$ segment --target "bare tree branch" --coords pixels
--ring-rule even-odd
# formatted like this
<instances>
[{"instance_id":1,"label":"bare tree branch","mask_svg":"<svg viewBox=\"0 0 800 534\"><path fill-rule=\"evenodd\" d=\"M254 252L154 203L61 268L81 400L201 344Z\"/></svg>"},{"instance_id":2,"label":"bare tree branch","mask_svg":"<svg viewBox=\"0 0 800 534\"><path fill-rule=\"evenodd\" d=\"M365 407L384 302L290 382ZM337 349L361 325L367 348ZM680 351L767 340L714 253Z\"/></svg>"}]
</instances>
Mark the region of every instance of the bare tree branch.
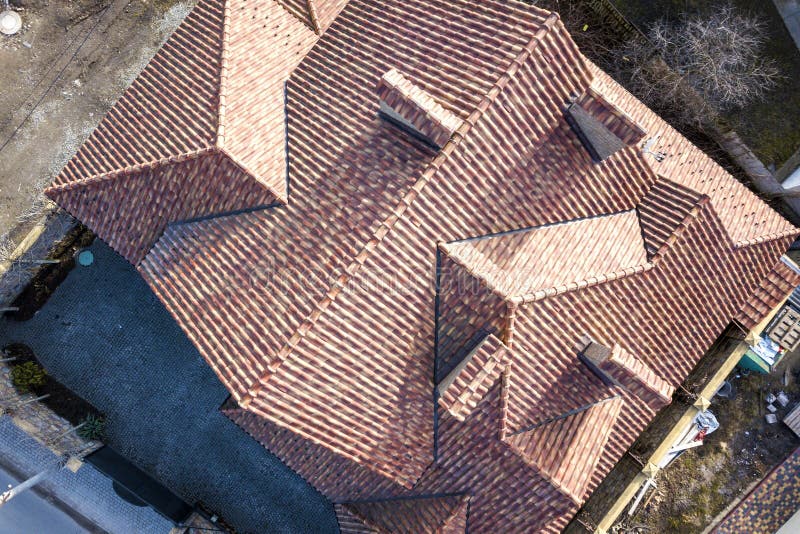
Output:
<instances>
[{"instance_id":1,"label":"bare tree branch","mask_svg":"<svg viewBox=\"0 0 800 534\"><path fill-rule=\"evenodd\" d=\"M647 39L633 39L616 51L615 74L625 81L629 89L652 107L663 112L667 110L680 122L700 128L722 111L738 108L763 98L764 94L775 87L782 77L773 61L762 57L761 51L768 36L765 23L756 16L739 13L729 4L723 4L704 16L684 14L674 21L660 19L647 30Z\"/></svg>"}]
</instances>

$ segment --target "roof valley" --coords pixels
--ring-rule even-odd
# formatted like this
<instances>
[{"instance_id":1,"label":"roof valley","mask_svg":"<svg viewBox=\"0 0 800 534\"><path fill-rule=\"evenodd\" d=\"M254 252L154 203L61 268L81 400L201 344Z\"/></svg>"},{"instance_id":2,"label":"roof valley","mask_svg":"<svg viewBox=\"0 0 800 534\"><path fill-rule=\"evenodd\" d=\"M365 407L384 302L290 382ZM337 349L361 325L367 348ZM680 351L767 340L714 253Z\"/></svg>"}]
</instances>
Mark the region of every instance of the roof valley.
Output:
<instances>
[{"instance_id":1,"label":"roof valley","mask_svg":"<svg viewBox=\"0 0 800 534\"><path fill-rule=\"evenodd\" d=\"M342 289L359 270L384 238L401 218L405 212L414 202L422 190L444 164L482 115L492 104L512 77L558 21L558 14L552 13L547 18L542 27L532 37L506 70L490 89L478 105L461 124L406 195L401 200L388 218L384 220L346 269L344 274L332 285L323 299L318 302L313 313L293 335L271 362L267 364L268 372L258 378L248 389L244 397L237 400L244 409L258 396L262 383L267 381L285 359L289 357L295 347L309 330L313 328L316 321L333 301Z\"/></svg>"}]
</instances>

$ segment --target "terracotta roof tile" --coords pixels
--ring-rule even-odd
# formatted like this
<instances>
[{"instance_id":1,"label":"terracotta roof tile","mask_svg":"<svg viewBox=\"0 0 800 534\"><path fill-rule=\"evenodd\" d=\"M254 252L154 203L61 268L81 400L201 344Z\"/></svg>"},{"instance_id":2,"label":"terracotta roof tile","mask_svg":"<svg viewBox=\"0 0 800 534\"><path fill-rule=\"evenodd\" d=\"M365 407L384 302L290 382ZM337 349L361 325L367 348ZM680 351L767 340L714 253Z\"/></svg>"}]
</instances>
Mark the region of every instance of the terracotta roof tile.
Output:
<instances>
[{"instance_id":1,"label":"terracotta roof tile","mask_svg":"<svg viewBox=\"0 0 800 534\"><path fill-rule=\"evenodd\" d=\"M447 142L455 131L461 126L462 122L455 114L440 105L424 91L409 81L397 69L392 69L383 75L378 83L377 94L381 101L403 120L437 146L441 147Z\"/></svg>"},{"instance_id":2,"label":"terracotta roof tile","mask_svg":"<svg viewBox=\"0 0 800 534\"><path fill-rule=\"evenodd\" d=\"M224 31L224 1L206 0L195 7L106 116L101 123L53 182L55 186L71 183L199 151L214 145L218 124L219 92L222 68L222 43Z\"/></svg>"},{"instance_id":3,"label":"terracotta roof tile","mask_svg":"<svg viewBox=\"0 0 800 534\"><path fill-rule=\"evenodd\" d=\"M796 230L582 57L558 18L521 2L501 0L384 0L252 2L202 0L166 50L112 112L49 193L135 263L146 253L140 272L241 405L225 413L335 502L450 495L470 495L469 532L559 530L654 416L654 410L630 391L605 384L577 359L573 346L582 335L612 340L670 385L678 384L768 275ZM585 474L539 459L533 463L500 438L613 395L624 400L602 445L590 438L588 455L568 448L564 454L592 464ZM424 92L424 110L452 131L438 151L379 117L378 83L391 68L402 72L404 93ZM464 421L434 404L435 385L488 333L509 362L478 380ZM602 163L594 163L563 115L573 97L596 91L606 127L627 143ZM479 246L518 240L518 257L507 248L486 252L493 263L475 263L485 273L467 292L438 286L461 267L439 245L484 236ZM493 274L507 275L510 293L529 291L527 276L538 276L533 259L548 268L533 286L559 284L522 299L501 299L483 284ZM659 164L639 148L634 127L639 124L668 156ZM275 201L271 208L219 216L223 212ZM417 522L416 511L401 519Z\"/></svg>"},{"instance_id":4,"label":"terracotta roof tile","mask_svg":"<svg viewBox=\"0 0 800 534\"><path fill-rule=\"evenodd\" d=\"M508 435L505 439L529 462L537 468L549 481L579 504L583 502L583 496L589 483L591 474L604 450L623 403L621 398L613 397L562 415L531 428Z\"/></svg>"},{"instance_id":5,"label":"terracotta roof tile","mask_svg":"<svg viewBox=\"0 0 800 534\"><path fill-rule=\"evenodd\" d=\"M783 257L768 274L754 293L745 303L735 318L745 328L750 330L763 320L770 312L790 295L794 289L800 286L800 272L790 259Z\"/></svg>"},{"instance_id":6,"label":"terracotta roof tile","mask_svg":"<svg viewBox=\"0 0 800 534\"><path fill-rule=\"evenodd\" d=\"M140 261L169 223L285 202L287 194L284 93L284 81L317 40L317 36L274 1L256 5L237 0L201 0L53 182L46 194L76 217L91 223L97 234L134 265Z\"/></svg>"},{"instance_id":7,"label":"terracotta roof tile","mask_svg":"<svg viewBox=\"0 0 800 534\"><path fill-rule=\"evenodd\" d=\"M307 26L318 33L324 32L330 25L347 3L347 0L275 0Z\"/></svg>"},{"instance_id":8,"label":"terracotta roof tile","mask_svg":"<svg viewBox=\"0 0 800 534\"><path fill-rule=\"evenodd\" d=\"M463 495L453 495L451 496L436 496L344 503L337 506L337 515L355 519L373 532L384 534L411 534L428 533L435 534L462 533L466 530L457 528L465 521L469 499ZM357 528L350 532L363 532ZM342 532L349 532L346 528Z\"/></svg>"},{"instance_id":9,"label":"terracotta roof tile","mask_svg":"<svg viewBox=\"0 0 800 534\"><path fill-rule=\"evenodd\" d=\"M592 86L608 100L621 109L647 131L647 139L658 138L657 142L649 148L653 152L660 152L666 155L661 163L646 155L647 162L656 173L698 193L709 196L716 212L733 242L741 245L754 244L766 239L775 239L794 234L795 230L792 225L742 184L733 178L722 168L652 111L643 105L599 68L589 64L594 75Z\"/></svg>"},{"instance_id":10,"label":"terracotta roof tile","mask_svg":"<svg viewBox=\"0 0 800 534\"><path fill-rule=\"evenodd\" d=\"M508 351L501 341L492 335L488 335L473 351L438 384L439 405L458 419L463 420L468 416L498 379L504 370L509 357Z\"/></svg>"},{"instance_id":11,"label":"terracotta roof tile","mask_svg":"<svg viewBox=\"0 0 800 534\"><path fill-rule=\"evenodd\" d=\"M660 179L637 206L643 235L648 253L648 257L652 258L668 245L679 227L684 224L695 208L705 197L670 180Z\"/></svg>"},{"instance_id":12,"label":"terracotta roof tile","mask_svg":"<svg viewBox=\"0 0 800 534\"><path fill-rule=\"evenodd\" d=\"M571 284L579 284L589 279L603 277L630 269L640 269L648 262L637 211L631 211L595 217L441 245L442 250L504 298L524 298L540 291Z\"/></svg>"},{"instance_id":13,"label":"terracotta roof tile","mask_svg":"<svg viewBox=\"0 0 800 534\"><path fill-rule=\"evenodd\" d=\"M647 403L653 411L657 411L671 402L675 388L659 376L645 363L618 345L615 345L611 355L602 367L610 373L618 382Z\"/></svg>"},{"instance_id":14,"label":"terracotta roof tile","mask_svg":"<svg viewBox=\"0 0 800 534\"><path fill-rule=\"evenodd\" d=\"M601 123L625 145L632 145L642 140L646 134L645 130L631 118L626 112L607 100L605 96L593 87L589 87L574 103L578 105Z\"/></svg>"},{"instance_id":15,"label":"terracotta roof tile","mask_svg":"<svg viewBox=\"0 0 800 534\"><path fill-rule=\"evenodd\" d=\"M616 344L610 348L598 343L587 336L583 336L578 345L579 358L606 383L618 385L626 389L647 403L653 411L657 411L671 402L674 389L669 383L661 378L648 366L644 362Z\"/></svg>"}]
</instances>

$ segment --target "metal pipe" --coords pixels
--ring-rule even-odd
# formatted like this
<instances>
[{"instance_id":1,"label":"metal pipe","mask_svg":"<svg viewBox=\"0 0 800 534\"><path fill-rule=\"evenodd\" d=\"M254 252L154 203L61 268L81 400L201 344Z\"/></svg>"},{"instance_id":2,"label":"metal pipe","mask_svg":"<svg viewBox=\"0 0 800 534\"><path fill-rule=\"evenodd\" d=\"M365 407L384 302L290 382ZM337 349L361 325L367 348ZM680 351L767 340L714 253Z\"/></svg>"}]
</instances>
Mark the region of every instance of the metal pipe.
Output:
<instances>
[{"instance_id":1,"label":"metal pipe","mask_svg":"<svg viewBox=\"0 0 800 534\"><path fill-rule=\"evenodd\" d=\"M44 470L31 477L14 487L9 489L0 495L0 507L1 507L16 496L35 486L52 473L62 468L65 464L65 459L61 458L55 463Z\"/></svg>"},{"instance_id":2,"label":"metal pipe","mask_svg":"<svg viewBox=\"0 0 800 534\"><path fill-rule=\"evenodd\" d=\"M37 397L23 401L13 406L14 409L18 408L22 406L48 398L51 394L46 394L39 397Z\"/></svg>"},{"instance_id":3,"label":"metal pipe","mask_svg":"<svg viewBox=\"0 0 800 534\"><path fill-rule=\"evenodd\" d=\"M650 477L642 487L637 495L637 496L628 513L629 516L632 516L644 496L651 485L654 485L654 479Z\"/></svg>"},{"instance_id":4,"label":"metal pipe","mask_svg":"<svg viewBox=\"0 0 800 534\"><path fill-rule=\"evenodd\" d=\"M86 425L86 422L83 422L78 425L74 427L70 427L68 430L57 435L52 438L48 439L48 445L52 445L58 440L76 431Z\"/></svg>"}]
</instances>

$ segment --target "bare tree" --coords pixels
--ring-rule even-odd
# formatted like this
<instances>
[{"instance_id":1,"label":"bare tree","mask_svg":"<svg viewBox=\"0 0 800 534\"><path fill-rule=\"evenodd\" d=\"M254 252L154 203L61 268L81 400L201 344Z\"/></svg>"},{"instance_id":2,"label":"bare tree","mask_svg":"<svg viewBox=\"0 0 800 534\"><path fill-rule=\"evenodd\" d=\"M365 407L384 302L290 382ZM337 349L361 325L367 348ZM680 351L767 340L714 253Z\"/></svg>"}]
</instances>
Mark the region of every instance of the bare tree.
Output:
<instances>
[{"instance_id":1,"label":"bare tree","mask_svg":"<svg viewBox=\"0 0 800 534\"><path fill-rule=\"evenodd\" d=\"M738 12L730 4L723 4L703 16L684 14L674 21L662 19L652 25L647 32L647 38L631 40L618 51L617 72L633 92L648 104L662 112L668 112L683 122L701 127L721 111L740 107L762 98L765 93L775 87L781 77L775 63L760 54L768 36L764 22L756 16Z\"/></svg>"}]
</instances>

